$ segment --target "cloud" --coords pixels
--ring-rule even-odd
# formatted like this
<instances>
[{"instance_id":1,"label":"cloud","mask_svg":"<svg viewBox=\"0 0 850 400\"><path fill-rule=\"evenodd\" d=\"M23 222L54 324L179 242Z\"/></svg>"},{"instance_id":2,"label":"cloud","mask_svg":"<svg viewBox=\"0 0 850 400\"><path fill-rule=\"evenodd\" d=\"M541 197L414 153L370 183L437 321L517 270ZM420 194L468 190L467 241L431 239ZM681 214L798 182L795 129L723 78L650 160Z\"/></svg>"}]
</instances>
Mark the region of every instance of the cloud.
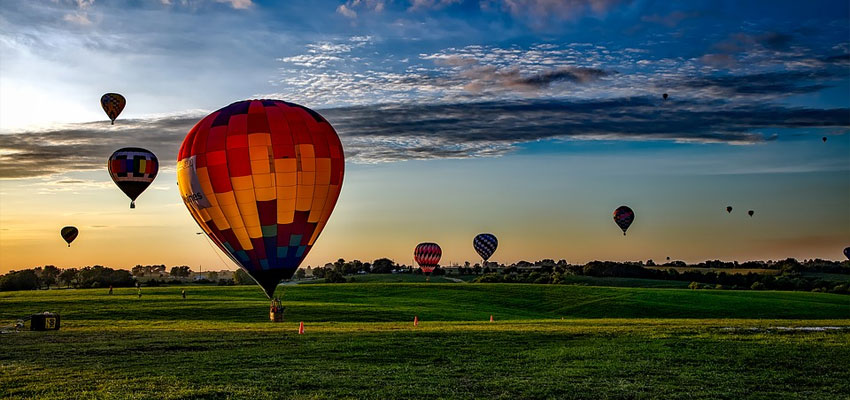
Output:
<instances>
[{"instance_id":1,"label":"cloud","mask_svg":"<svg viewBox=\"0 0 850 400\"><path fill-rule=\"evenodd\" d=\"M813 83L841 77L842 75L836 71L826 70L818 70L816 71L795 71L763 73L735 76L726 75L685 78L671 84L680 90L692 92L701 92L702 96L725 98L736 95L745 96L773 96L778 95L783 96L815 92L831 86L823 83Z\"/></svg>"},{"instance_id":2,"label":"cloud","mask_svg":"<svg viewBox=\"0 0 850 400\"><path fill-rule=\"evenodd\" d=\"M533 25L539 26L544 25L551 20L575 20L589 13L605 14L617 5L631 3L631 0L481 0L482 9L490 9L494 8L506 11L515 17L529 21Z\"/></svg>"},{"instance_id":3,"label":"cloud","mask_svg":"<svg viewBox=\"0 0 850 400\"><path fill-rule=\"evenodd\" d=\"M462 0L410 0L410 4L409 11L413 11L433 9L441 9L448 6L453 4L457 4L462 2Z\"/></svg>"},{"instance_id":4,"label":"cloud","mask_svg":"<svg viewBox=\"0 0 850 400\"><path fill-rule=\"evenodd\" d=\"M348 0L344 3L337 7L336 12L348 18L357 18L357 9L360 9L373 12L383 12L385 5L385 0Z\"/></svg>"},{"instance_id":5,"label":"cloud","mask_svg":"<svg viewBox=\"0 0 850 400\"><path fill-rule=\"evenodd\" d=\"M674 11L666 15L661 15L657 14L642 16L641 21L663 25L672 28L678 26L683 20L699 16L701 14L697 12L692 12L686 13L682 11Z\"/></svg>"},{"instance_id":6,"label":"cloud","mask_svg":"<svg viewBox=\"0 0 850 400\"><path fill-rule=\"evenodd\" d=\"M704 55L699 58L699 61L704 64L713 67L730 69L737 65L737 61L735 57L729 54L717 53L710 53Z\"/></svg>"},{"instance_id":7,"label":"cloud","mask_svg":"<svg viewBox=\"0 0 850 400\"><path fill-rule=\"evenodd\" d=\"M17 178L52 175L63 172L103 168L108 158L114 151L131 143L133 146L147 148L155 153L164 167L172 164L167 160L175 160L178 148L185 134L198 119L191 117L169 117L143 120L124 120L114 127L101 122L70 124L46 130L14 132L0 135L0 178Z\"/></svg>"},{"instance_id":8,"label":"cloud","mask_svg":"<svg viewBox=\"0 0 850 400\"><path fill-rule=\"evenodd\" d=\"M253 4L252 0L215 0L216 2L228 4L235 9L247 9L251 8L254 4Z\"/></svg>"},{"instance_id":9,"label":"cloud","mask_svg":"<svg viewBox=\"0 0 850 400\"><path fill-rule=\"evenodd\" d=\"M738 105L704 101L679 101L660 104L655 98L618 98L591 101L547 100L501 101L443 104L391 104L358 106L318 110L338 130L348 161L360 163L370 163L416 159L491 157L510 153L526 143L544 140L663 140L679 142L746 144L772 141L776 137L759 133L771 128L813 128L850 129L850 109L796 108L758 104ZM157 155L164 170L174 166L178 149L186 133L203 115L178 117L124 120L112 130L102 122L75 124L39 131L16 132L0 135L0 178L23 178L54 175L75 171L104 169L106 160L113 151L130 143L151 150ZM52 188L92 185L72 178L62 178Z\"/></svg>"},{"instance_id":10,"label":"cloud","mask_svg":"<svg viewBox=\"0 0 850 400\"><path fill-rule=\"evenodd\" d=\"M524 92L532 92L544 89L557 82L587 83L609 75L606 71L594 68L565 67L549 70L534 74L523 75L516 68L505 71L499 70L494 67L481 67L464 71L459 75L470 80L464 87L471 92L481 92L489 90L514 90Z\"/></svg>"},{"instance_id":11,"label":"cloud","mask_svg":"<svg viewBox=\"0 0 850 400\"><path fill-rule=\"evenodd\" d=\"M63 18L64 21L74 24L82 26L88 26L93 24L86 13L77 12L70 14L66 14Z\"/></svg>"},{"instance_id":12,"label":"cloud","mask_svg":"<svg viewBox=\"0 0 850 400\"><path fill-rule=\"evenodd\" d=\"M352 19L357 17L357 13L353 10L349 8L346 4L342 4L337 7L336 12L348 18L352 18Z\"/></svg>"}]
</instances>

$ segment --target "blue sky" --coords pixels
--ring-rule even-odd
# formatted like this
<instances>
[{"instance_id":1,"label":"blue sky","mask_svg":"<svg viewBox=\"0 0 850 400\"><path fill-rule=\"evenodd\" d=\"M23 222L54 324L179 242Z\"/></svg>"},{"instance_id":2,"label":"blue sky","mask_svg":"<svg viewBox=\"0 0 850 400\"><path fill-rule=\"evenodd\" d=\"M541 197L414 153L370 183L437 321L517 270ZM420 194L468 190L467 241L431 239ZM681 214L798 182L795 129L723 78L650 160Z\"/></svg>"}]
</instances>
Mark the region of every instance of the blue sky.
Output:
<instances>
[{"instance_id":1,"label":"blue sky","mask_svg":"<svg viewBox=\"0 0 850 400\"><path fill-rule=\"evenodd\" d=\"M405 261L418 241L443 241L449 260L475 259L468 239L483 230L499 231L503 260L565 258L572 260L660 258L676 246L682 259L815 257L836 258L850 241L850 7L846 1L733 1L495 0L202 1L9 0L4 3L0 21L0 219L7 230L0 231L0 253L27 253L57 239L52 224L37 224L33 203L64 204L80 213L117 192L101 171L105 154L127 144L150 148L163 160L163 171L151 191L156 205L185 214L173 183L173 161L184 134L202 116L234 101L249 98L281 98L319 110L337 128L347 153L348 175L337 210L307 263L318 264L335 257L370 259L384 254ZM630 203L638 214L630 247L611 247L604 236L616 229L606 209ZM757 208L759 226L717 226L725 203ZM106 125L97 100L104 92L124 93L129 103L115 126ZM162 241L195 248L175 233L194 229L190 218L162 223ZM0 267L55 262L45 256L2 256ZM172 248L150 255L150 262L189 263L194 261ZM451 216L440 225L420 226L424 214ZM87 213L92 229L120 229L120 220L93 222ZM74 214L58 208L54 213L72 221ZM13 234L9 227L33 230L27 235ZM100 262L84 257L75 262Z\"/></svg>"}]
</instances>

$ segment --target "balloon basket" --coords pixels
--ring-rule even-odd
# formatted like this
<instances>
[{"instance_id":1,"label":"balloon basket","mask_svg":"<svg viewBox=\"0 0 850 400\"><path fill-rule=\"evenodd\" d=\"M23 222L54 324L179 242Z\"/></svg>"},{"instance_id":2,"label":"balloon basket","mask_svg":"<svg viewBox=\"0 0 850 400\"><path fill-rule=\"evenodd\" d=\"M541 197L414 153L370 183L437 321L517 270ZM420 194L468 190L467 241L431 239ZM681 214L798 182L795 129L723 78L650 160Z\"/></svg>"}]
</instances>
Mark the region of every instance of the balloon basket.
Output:
<instances>
[{"instance_id":1,"label":"balloon basket","mask_svg":"<svg viewBox=\"0 0 850 400\"><path fill-rule=\"evenodd\" d=\"M271 322L284 322L284 312L285 308L282 305L279 299L276 298L271 301L270 310L269 314Z\"/></svg>"}]
</instances>

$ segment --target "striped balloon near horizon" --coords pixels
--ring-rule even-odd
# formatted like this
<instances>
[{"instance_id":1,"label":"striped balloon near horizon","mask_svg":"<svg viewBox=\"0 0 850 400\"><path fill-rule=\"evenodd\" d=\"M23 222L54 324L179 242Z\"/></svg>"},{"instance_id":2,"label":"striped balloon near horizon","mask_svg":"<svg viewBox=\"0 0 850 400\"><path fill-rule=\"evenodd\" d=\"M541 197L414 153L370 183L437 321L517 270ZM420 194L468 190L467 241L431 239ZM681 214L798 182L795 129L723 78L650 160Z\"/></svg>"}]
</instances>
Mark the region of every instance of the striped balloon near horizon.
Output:
<instances>
[{"instance_id":1,"label":"striped balloon near horizon","mask_svg":"<svg viewBox=\"0 0 850 400\"><path fill-rule=\"evenodd\" d=\"M437 243L425 242L417 245L414 251L414 258L424 273L430 273L438 266L442 253L440 246Z\"/></svg>"},{"instance_id":2,"label":"striped balloon near horizon","mask_svg":"<svg viewBox=\"0 0 850 400\"><path fill-rule=\"evenodd\" d=\"M492 255L496 250L498 246L498 241L494 234L487 233L483 233L476 236L473 240L473 246L475 250L482 258L486 262Z\"/></svg>"}]
</instances>

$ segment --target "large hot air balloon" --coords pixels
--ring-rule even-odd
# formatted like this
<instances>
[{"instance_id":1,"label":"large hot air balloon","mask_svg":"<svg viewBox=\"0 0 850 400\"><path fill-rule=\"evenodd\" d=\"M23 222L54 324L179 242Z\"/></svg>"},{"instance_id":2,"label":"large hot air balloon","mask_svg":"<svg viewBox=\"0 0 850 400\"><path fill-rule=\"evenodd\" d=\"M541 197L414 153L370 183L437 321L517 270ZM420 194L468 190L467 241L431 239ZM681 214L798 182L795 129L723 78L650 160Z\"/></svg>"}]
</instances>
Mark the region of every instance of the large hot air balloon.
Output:
<instances>
[{"instance_id":1,"label":"large hot air balloon","mask_svg":"<svg viewBox=\"0 0 850 400\"><path fill-rule=\"evenodd\" d=\"M749 210L748 213L748 214L751 218L754 214L754 210Z\"/></svg>"},{"instance_id":2,"label":"large hot air balloon","mask_svg":"<svg viewBox=\"0 0 850 400\"><path fill-rule=\"evenodd\" d=\"M66 226L60 229L60 233L61 237L66 241L69 248L71 243L76 239L79 233L78 229L73 226Z\"/></svg>"},{"instance_id":3,"label":"large hot air balloon","mask_svg":"<svg viewBox=\"0 0 850 400\"><path fill-rule=\"evenodd\" d=\"M622 230L625 237L626 231L632 223L635 216L633 210L627 206L620 206L614 211L613 216L615 222Z\"/></svg>"},{"instance_id":4,"label":"large hot air balloon","mask_svg":"<svg viewBox=\"0 0 850 400\"><path fill-rule=\"evenodd\" d=\"M844 255L849 259L850 259L850 247L846 247L843 251Z\"/></svg>"},{"instance_id":5,"label":"large hot air balloon","mask_svg":"<svg viewBox=\"0 0 850 400\"><path fill-rule=\"evenodd\" d=\"M126 100L121 94L113 93L105 93L101 98L101 103L102 107L111 121L113 125L115 120L123 110L126 104Z\"/></svg>"},{"instance_id":6,"label":"large hot air balloon","mask_svg":"<svg viewBox=\"0 0 850 400\"><path fill-rule=\"evenodd\" d=\"M151 152L142 148L129 147L117 150L111 155L108 161L108 169L111 177L118 187L131 199L130 208L135 208L135 200L152 182L156 177L158 170L158 158Z\"/></svg>"},{"instance_id":7,"label":"large hot air balloon","mask_svg":"<svg viewBox=\"0 0 850 400\"><path fill-rule=\"evenodd\" d=\"M425 242L417 245L414 251L414 258L424 273L429 274L438 266L442 253L440 246L435 243ZM430 274L427 279L430 280Z\"/></svg>"},{"instance_id":8,"label":"large hot air balloon","mask_svg":"<svg viewBox=\"0 0 850 400\"><path fill-rule=\"evenodd\" d=\"M328 220L339 196L343 180L344 158L342 145L334 129L321 115L306 107L278 100L248 100L233 103L203 118L189 131L178 153L177 177L180 193L190 213L210 239L256 281L271 299L280 280L291 278L312 247Z\"/></svg>"},{"instance_id":9,"label":"large hot air balloon","mask_svg":"<svg viewBox=\"0 0 850 400\"><path fill-rule=\"evenodd\" d=\"M731 213L733 208L731 207L733 206L727 206L726 209L727 213Z\"/></svg>"},{"instance_id":10,"label":"large hot air balloon","mask_svg":"<svg viewBox=\"0 0 850 400\"><path fill-rule=\"evenodd\" d=\"M483 233L474 237L473 242L473 246L475 250L482 258L486 262L492 255L495 251L498 245L498 241L496 237L492 234L488 233Z\"/></svg>"}]
</instances>

